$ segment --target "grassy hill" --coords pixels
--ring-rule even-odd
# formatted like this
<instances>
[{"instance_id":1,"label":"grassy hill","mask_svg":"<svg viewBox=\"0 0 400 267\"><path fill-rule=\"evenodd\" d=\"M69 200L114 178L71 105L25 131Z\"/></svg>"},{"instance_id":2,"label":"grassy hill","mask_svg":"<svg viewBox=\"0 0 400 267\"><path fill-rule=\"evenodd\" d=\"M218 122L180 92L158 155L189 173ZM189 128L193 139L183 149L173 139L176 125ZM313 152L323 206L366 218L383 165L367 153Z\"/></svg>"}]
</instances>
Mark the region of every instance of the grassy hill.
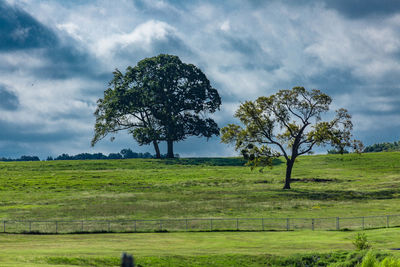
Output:
<instances>
[{"instance_id":1,"label":"grassy hill","mask_svg":"<svg viewBox=\"0 0 400 267\"><path fill-rule=\"evenodd\" d=\"M89 161L9 162L0 162L0 220L16 220L114 219L265 217L339 217L396 214L400 214L400 152L381 153L303 156L299 159L294 168L292 190L288 191L282 190L285 164L277 162L273 169L265 169L263 173L245 167L242 160L238 158L154 160L145 159ZM138 263L144 266L325 266L331 263L344 261L343 266L354 266L366 252L355 252L352 242L358 232L352 231L301 231L254 232L205 232L110 234L17 235L0 233L0 266L118 266L121 252L126 251L134 255ZM390 250L398 248L399 228L365 230L373 248L383 252L398 255L397 251Z\"/></svg>"},{"instance_id":2,"label":"grassy hill","mask_svg":"<svg viewBox=\"0 0 400 267\"><path fill-rule=\"evenodd\" d=\"M238 217L298 217L359 216L394 214L400 213L400 152L382 153L302 156L294 166L292 190L282 190L285 164L278 162L274 168L265 170L261 173L243 166L243 160L234 158L212 159L191 159L157 160L152 159L72 161L20 162L0 162L0 220L21 219L27 220L48 219L124 219Z\"/></svg>"}]
</instances>

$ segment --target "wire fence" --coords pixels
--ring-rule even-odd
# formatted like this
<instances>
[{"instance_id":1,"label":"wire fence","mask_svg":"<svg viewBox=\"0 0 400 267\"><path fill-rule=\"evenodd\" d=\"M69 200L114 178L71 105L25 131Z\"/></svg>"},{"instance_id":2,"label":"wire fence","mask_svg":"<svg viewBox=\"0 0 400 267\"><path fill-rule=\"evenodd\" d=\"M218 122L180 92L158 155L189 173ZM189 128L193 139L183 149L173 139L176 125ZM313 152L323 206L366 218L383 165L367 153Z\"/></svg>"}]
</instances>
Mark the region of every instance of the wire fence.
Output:
<instances>
[{"instance_id":1,"label":"wire fence","mask_svg":"<svg viewBox=\"0 0 400 267\"><path fill-rule=\"evenodd\" d=\"M359 230L400 226L400 215L386 215L382 216L350 217L310 218L225 218L191 219L164 219L142 220L58 220L54 221L18 220L12 220L2 221L0 232L7 233L57 234L72 233L88 233L111 232L117 233L136 232L173 232L196 231L288 231L309 229L310 230Z\"/></svg>"}]
</instances>

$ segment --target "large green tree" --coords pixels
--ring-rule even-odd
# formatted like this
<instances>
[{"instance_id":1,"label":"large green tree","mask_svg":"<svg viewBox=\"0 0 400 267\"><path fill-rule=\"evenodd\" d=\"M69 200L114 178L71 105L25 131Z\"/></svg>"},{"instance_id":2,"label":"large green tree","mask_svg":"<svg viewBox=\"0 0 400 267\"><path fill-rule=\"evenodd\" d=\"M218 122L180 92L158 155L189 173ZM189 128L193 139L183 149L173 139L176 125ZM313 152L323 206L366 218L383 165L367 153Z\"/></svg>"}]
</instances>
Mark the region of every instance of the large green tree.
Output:
<instances>
[{"instance_id":1,"label":"large green tree","mask_svg":"<svg viewBox=\"0 0 400 267\"><path fill-rule=\"evenodd\" d=\"M309 91L302 87L295 87L291 90L281 90L277 93L268 97L260 97L254 101L247 101L241 104L234 116L240 120L244 127L232 123L221 129L223 143L235 143L236 150L240 150L243 156L247 159L252 167L271 165L274 158L282 156L286 159L286 173L284 189L290 189L291 177L293 166L297 157L312 152L313 146L330 145L341 151L354 144L359 145L359 141L351 140L351 134L352 126L351 117L345 109L338 109L334 118L329 121L323 121L321 115L329 111L332 98L318 90Z\"/></svg>"},{"instance_id":2,"label":"large green tree","mask_svg":"<svg viewBox=\"0 0 400 267\"><path fill-rule=\"evenodd\" d=\"M216 89L211 86L210 82L202 71L194 65L183 63L177 56L162 54L155 57L143 59L134 67L128 67L125 75L118 71L114 72L114 78L111 83L112 87L106 90L104 99L99 99L96 114L95 136L92 141L92 145L109 133L125 129L129 129L139 144L147 144L151 142L156 146L161 141L167 141L167 157L174 158L173 146L174 142L182 141L189 136L203 136L208 138L219 133L219 127L213 119L209 118L207 114L214 113L221 106L221 99ZM108 98L108 94L113 97Z\"/></svg>"},{"instance_id":3,"label":"large green tree","mask_svg":"<svg viewBox=\"0 0 400 267\"><path fill-rule=\"evenodd\" d=\"M161 139L167 141L167 157L171 158L174 157L173 148L173 143L184 140L189 136L203 136L209 138L213 135L219 135L219 128L215 121L207 116L209 113L213 113L218 110L221 104L221 99L216 89L211 86L210 82L202 71L194 65L183 63L177 56L162 54L155 57L145 59L139 62L135 68L128 68L127 74L133 82L137 84L143 89L143 93L148 95L148 105L151 109L151 113L157 120L161 130Z\"/></svg>"}]
</instances>

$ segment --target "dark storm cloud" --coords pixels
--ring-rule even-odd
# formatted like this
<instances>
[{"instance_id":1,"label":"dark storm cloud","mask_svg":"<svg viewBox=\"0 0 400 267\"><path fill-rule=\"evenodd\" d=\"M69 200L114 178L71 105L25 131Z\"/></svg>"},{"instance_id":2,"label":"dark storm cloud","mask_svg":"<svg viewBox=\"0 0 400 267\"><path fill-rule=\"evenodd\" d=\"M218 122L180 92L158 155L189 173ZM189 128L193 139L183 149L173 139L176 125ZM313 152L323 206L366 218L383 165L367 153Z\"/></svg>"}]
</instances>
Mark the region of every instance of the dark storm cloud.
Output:
<instances>
[{"instance_id":1,"label":"dark storm cloud","mask_svg":"<svg viewBox=\"0 0 400 267\"><path fill-rule=\"evenodd\" d=\"M323 3L324 6L329 9L334 9L348 18L357 19L363 18L371 16L382 16L395 14L400 12L400 1L396 0L324 0L320 1L310 0L283 0L283 2L290 6L313 6ZM267 1L257 0L250 1L253 5L258 7L262 5L265 5ZM275 0L276 3L280 1Z\"/></svg>"},{"instance_id":2,"label":"dark storm cloud","mask_svg":"<svg viewBox=\"0 0 400 267\"><path fill-rule=\"evenodd\" d=\"M362 18L368 16L382 16L394 14L400 12L400 1L396 0L324 0L326 7L335 9L346 16L350 18Z\"/></svg>"},{"instance_id":3,"label":"dark storm cloud","mask_svg":"<svg viewBox=\"0 0 400 267\"><path fill-rule=\"evenodd\" d=\"M380 122L386 121L385 116L395 116L400 114L400 98L399 94L400 90L400 87L394 88L389 88L381 87L374 91L370 89L370 92L360 92L360 95L362 95L359 100L364 102L361 106L356 106L354 109L355 112L362 114L366 116L381 116ZM389 121L388 126L393 126Z\"/></svg>"},{"instance_id":4,"label":"dark storm cloud","mask_svg":"<svg viewBox=\"0 0 400 267\"><path fill-rule=\"evenodd\" d=\"M33 69L32 70L33 74L37 77L43 78L58 79L66 79L72 77L82 77L88 79L95 79L101 77L101 74L95 71L96 61L95 59L91 57L86 53L78 50L71 46L66 46L62 46L50 47L46 49L43 53L43 57L48 59L47 65Z\"/></svg>"},{"instance_id":5,"label":"dark storm cloud","mask_svg":"<svg viewBox=\"0 0 400 267\"><path fill-rule=\"evenodd\" d=\"M247 37L246 38L242 37L232 36L225 35L224 38L226 41L222 46L223 48L228 49L232 51L238 52L247 56L250 57L264 53L258 41L250 37L251 38Z\"/></svg>"},{"instance_id":6,"label":"dark storm cloud","mask_svg":"<svg viewBox=\"0 0 400 267\"><path fill-rule=\"evenodd\" d=\"M344 94L351 92L363 85L365 85L365 81L359 80L361 79L352 75L350 70L345 68L342 69L338 68L328 68L330 69L321 70L321 72L308 78L303 80L299 79L301 84L313 84L317 88L332 96Z\"/></svg>"},{"instance_id":7,"label":"dark storm cloud","mask_svg":"<svg viewBox=\"0 0 400 267\"><path fill-rule=\"evenodd\" d=\"M240 53L243 57L243 60L238 65L234 66L222 66L220 71L228 71L240 68L242 68L249 71L258 69L262 69L268 71L272 71L279 68L281 65L277 62L265 51L264 51L259 42L259 41L251 37L243 37L225 34L220 37L223 39L222 48L228 51Z\"/></svg>"},{"instance_id":8,"label":"dark storm cloud","mask_svg":"<svg viewBox=\"0 0 400 267\"><path fill-rule=\"evenodd\" d=\"M4 85L0 84L0 109L12 111L17 109L19 106L19 100L16 94L13 92L7 89Z\"/></svg>"},{"instance_id":9,"label":"dark storm cloud","mask_svg":"<svg viewBox=\"0 0 400 267\"><path fill-rule=\"evenodd\" d=\"M39 22L26 12L15 6L8 5L4 2L0 1L0 51L5 51L25 49L48 47L57 45L58 41L54 33L48 28Z\"/></svg>"},{"instance_id":10,"label":"dark storm cloud","mask_svg":"<svg viewBox=\"0 0 400 267\"><path fill-rule=\"evenodd\" d=\"M19 158L23 155L32 156L36 156L39 154L35 152L34 152L27 148L26 144L22 143L12 142L8 142L6 143L1 145L1 151L0 158L4 157L7 158Z\"/></svg>"},{"instance_id":11,"label":"dark storm cloud","mask_svg":"<svg viewBox=\"0 0 400 267\"><path fill-rule=\"evenodd\" d=\"M66 41L62 42L53 30L42 24L29 14L17 6L8 5L4 2L0 2L0 51L6 52L15 51L32 51L31 54L39 56L47 61L45 65L31 69L32 74L39 78L64 79L73 76L81 76L89 78L98 78L96 73L93 68L96 64L96 60L90 56L86 51L81 51L74 47L74 40L66 38ZM1 66L4 70L8 66ZM16 70L15 68L10 70Z\"/></svg>"},{"instance_id":12,"label":"dark storm cloud","mask_svg":"<svg viewBox=\"0 0 400 267\"><path fill-rule=\"evenodd\" d=\"M171 35L168 35L166 40L157 40L152 43L152 50L153 54L158 54L162 53L171 54L176 54L179 56L193 56L193 52L191 51L190 47L187 46L183 40L173 34L169 34Z\"/></svg>"},{"instance_id":13,"label":"dark storm cloud","mask_svg":"<svg viewBox=\"0 0 400 267\"><path fill-rule=\"evenodd\" d=\"M5 141L13 143L23 142L34 143L44 143L55 142L63 140L72 140L78 136L77 134L67 129L60 129L57 131L48 133L42 131L42 125L37 124L19 123L14 123L0 120L0 141Z\"/></svg>"},{"instance_id":14,"label":"dark storm cloud","mask_svg":"<svg viewBox=\"0 0 400 267\"><path fill-rule=\"evenodd\" d=\"M368 146L377 143L389 142L400 141L399 135L398 132L398 125L393 125L393 126L389 124L389 125L385 127L385 131L377 131L379 127L373 127L368 131L366 131L360 132L357 138L363 141L364 145ZM387 120L384 116L380 119Z\"/></svg>"}]
</instances>

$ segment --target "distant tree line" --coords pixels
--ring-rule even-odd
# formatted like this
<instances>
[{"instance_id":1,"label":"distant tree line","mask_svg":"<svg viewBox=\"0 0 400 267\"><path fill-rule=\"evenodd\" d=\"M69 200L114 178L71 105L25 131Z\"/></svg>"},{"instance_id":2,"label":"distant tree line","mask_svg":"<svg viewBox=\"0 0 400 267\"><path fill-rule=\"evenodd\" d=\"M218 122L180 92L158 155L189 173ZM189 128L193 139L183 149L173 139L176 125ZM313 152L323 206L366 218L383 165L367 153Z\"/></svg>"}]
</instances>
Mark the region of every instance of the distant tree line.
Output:
<instances>
[{"instance_id":1,"label":"distant tree line","mask_svg":"<svg viewBox=\"0 0 400 267\"><path fill-rule=\"evenodd\" d=\"M349 152L349 151L345 149L341 151L338 149L331 149L326 152L329 154L348 154Z\"/></svg>"},{"instance_id":2,"label":"distant tree line","mask_svg":"<svg viewBox=\"0 0 400 267\"><path fill-rule=\"evenodd\" d=\"M147 152L143 153L139 152L135 152L130 149L123 149L118 153L111 153L107 155L100 153L82 153L74 155L70 155L65 153L53 158L52 156L47 157L46 161L57 160L89 160L112 159L122 159L145 158L156 158L156 155L152 155L151 153ZM40 161L39 157L35 156L22 156L16 159L11 158L7 158L1 157L0 161ZM173 155L177 158L181 156L178 154ZM160 157L165 158L168 156L165 154Z\"/></svg>"},{"instance_id":3,"label":"distant tree line","mask_svg":"<svg viewBox=\"0 0 400 267\"><path fill-rule=\"evenodd\" d=\"M10 161L40 161L39 157L35 156L27 156L25 155L15 159L2 157L1 156L0 161L12 162Z\"/></svg>"},{"instance_id":4,"label":"distant tree line","mask_svg":"<svg viewBox=\"0 0 400 267\"><path fill-rule=\"evenodd\" d=\"M142 153L133 152L131 149L122 149L121 152L117 153L110 153L109 155L105 155L102 153L93 153L95 154L87 153L81 153L76 155L72 155L66 154L64 153L54 158L50 157L47 158L47 160L90 160L111 159L121 159L142 158L153 158L154 156L148 152Z\"/></svg>"},{"instance_id":5,"label":"distant tree line","mask_svg":"<svg viewBox=\"0 0 400 267\"><path fill-rule=\"evenodd\" d=\"M400 151L400 141L396 142L396 141L392 143L388 142L378 143L365 147L362 152L364 153L375 152L385 152ZM340 151L339 149L332 149L327 151L328 154L346 154L350 152L347 150Z\"/></svg>"},{"instance_id":6,"label":"distant tree line","mask_svg":"<svg viewBox=\"0 0 400 267\"><path fill-rule=\"evenodd\" d=\"M400 141L396 142L396 141L392 143L388 142L374 144L366 147L364 150L365 153L372 152L385 152L396 151L400 151Z\"/></svg>"}]
</instances>

